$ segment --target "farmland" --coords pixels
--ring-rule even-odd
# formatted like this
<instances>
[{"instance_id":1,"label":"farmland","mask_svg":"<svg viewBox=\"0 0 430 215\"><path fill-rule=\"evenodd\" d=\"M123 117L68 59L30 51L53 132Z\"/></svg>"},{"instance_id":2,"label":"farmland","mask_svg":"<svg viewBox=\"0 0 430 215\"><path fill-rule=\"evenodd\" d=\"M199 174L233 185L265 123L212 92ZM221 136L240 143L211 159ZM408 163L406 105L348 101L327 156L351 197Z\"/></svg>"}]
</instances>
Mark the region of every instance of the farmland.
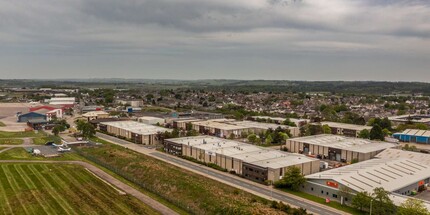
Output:
<instances>
[{"instance_id":1,"label":"farmland","mask_svg":"<svg viewBox=\"0 0 430 215\"><path fill-rule=\"evenodd\" d=\"M0 165L0 199L0 213L5 214L158 214L154 210L144 204L137 199L128 195L120 195L113 188L97 179L90 173L80 166L69 164L40 164L6 163Z\"/></svg>"},{"instance_id":2,"label":"farmland","mask_svg":"<svg viewBox=\"0 0 430 215\"><path fill-rule=\"evenodd\" d=\"M148 191L156 194L181 208L194 214L228 214L232 213L237 214L280 214L283 213L270 207L269 201L227 185L222 183L174 166L145 155L97 139L95 141L104 143L102 147L88 148L84 147L80 149L81 153L86 154L97 159L104 164L133 177L138 182L145 185Z\"/></svg>"}]
</instances>

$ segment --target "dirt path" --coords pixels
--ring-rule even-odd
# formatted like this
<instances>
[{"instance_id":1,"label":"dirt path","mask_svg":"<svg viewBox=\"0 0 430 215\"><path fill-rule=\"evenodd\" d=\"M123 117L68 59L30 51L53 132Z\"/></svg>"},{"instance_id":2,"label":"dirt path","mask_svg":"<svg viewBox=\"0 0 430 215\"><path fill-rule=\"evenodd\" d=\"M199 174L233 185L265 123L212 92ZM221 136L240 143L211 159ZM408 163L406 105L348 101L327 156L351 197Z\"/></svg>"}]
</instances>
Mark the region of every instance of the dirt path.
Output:
<instances>
[{"instance_id":1,"label":"dirt path","mask_svg":"<svg viewBox=\"0 0 430 215\"><path fill-rule=\"evenodd\" d=\"M176 215L177 213L171 209L162 204L143 194L139 191L115 178L97 167L85 162L81 161L39 161L17 160L0 160L0 163L53 163L72 164L76 164L88 169L96 175L124 192L133 196L140 200L144 203L158 211L162 214L167 215Z\"/></svg>"}]
</instances>

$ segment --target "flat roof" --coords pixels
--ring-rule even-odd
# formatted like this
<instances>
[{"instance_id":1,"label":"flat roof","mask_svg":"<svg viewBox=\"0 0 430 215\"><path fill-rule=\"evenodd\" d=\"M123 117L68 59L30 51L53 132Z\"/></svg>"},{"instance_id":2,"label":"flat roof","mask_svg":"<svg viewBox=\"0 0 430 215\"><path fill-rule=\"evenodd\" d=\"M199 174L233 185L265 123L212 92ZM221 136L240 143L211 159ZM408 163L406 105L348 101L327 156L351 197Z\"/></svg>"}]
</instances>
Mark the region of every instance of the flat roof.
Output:
<instances>
[{"instance_id":1,"label":"flat roof","mask_svg":"<svg viewBox=\"0 0 430 215\"><path fill-rule=\"evenodd\" d=\"M284 128L284 129L289 128L289 126L276 124L272 123L265 123L250 121L232 121L230 122L226 122L226 123L235 125L240 126L252 128L263 129L265 130L272 129L274 130L279 127Z\"/></svg>"},{"instance_id":2,"label":"flat roof","mask_svg":"<svg viewBox=\"0 0 430 215\"><path fill-rule=\"evenodd\" d=\"M394 159L373 159L330 170L313 174L306 176L307 180L315 179L334 180L359 192L363 191L372 192L374 188L381 187L390 192L396 191L400 189L430 177L430 167L423 164L417 161L405 158L396 158Z\"/></svg>"},{"instance_id":3,"label":"flat roof","mask_svg":"<svg viewBox=\"0 0 430 215\"><path fill-rule=\"evenodd\" d=\"M200 126L203 126L217 129L224 130L238 130L247 129L250 127L234 125L232 124L222 123L218 121L209 120L207 121L200 121L192 122L192 124Z\"/></svg>"},{"instance_id":4,"label":"flat roof","mask_svg":"<svg viewBox=\"0 0 430 215\"><path fill-rule=\"evenodd\" d=\"M397 145L392 143L380 141L373 141L366 139L348 137L336 135L328 134L320 134L322 135L308 136L289 139L286 141L293 141L305 143L315 145L345 150L362 153L366 153L383 150L389 148L396 147Z\"/></svg>"},{"instance_id":5,"label":"flat roof","mask_svg":"<svg viewBox=\"0 0 430 215\"><path fill-rule=\"evenodd\" d=\"M171 131L171 129L169 129L157 126L141 123L134 121L111 121L109 122L101 122L100 124L106 125L114 127L132 132L137 134L144 135L151 135L159 133L159 132L162 133L166 131Z\"/></svg>"},{"instance_id":6,"label":"flat roof","mask_svg":"<svg viewBox=\"0 0 430 215\"><path fill-rule=\"evenodd\" d=\"M257 119L270 119L274 121L285 121L287 118L286 118L278 117L262 116L253 116L250 118ZM307 122L311 120L307 119L302 119L292 118L288 118L289 119L290 121L295 123L300 122Z\"/></svg>"},{"instance_id":7,"label":"flat roof","mask_svg":"<svg viewBox=\"0 0 430 215\"><path fill-rule=\"evenodd\" d=\"M412 115L408 115L392 116L388 118L388 119L392 121L406 122L410 120L410 121L414 122L429 123L430 121L430 115L410 114Z\"/></svg>"},{"instance_id":8,"label":"flat roof","mask_svg":"<svg viewBox=\"0 0 430 215\"><path fill-rule=\"evenodd\" d=\"M396 134L400 134L405 135L415 136L430 137L430 131L426 130L410 129L406 129L406 130L400 133L396 133Z\"/></svg>"},{"instance_id":9,"label":"flat roof","mask_svg":"<svg viewBox=\"0 0 430 215\"><path fill-rule=\"evenodd\" d=\"M206 153L213 155L219 154L243 161L244 162L263 167L275 169L308 162L317 161L317 159L312 158L302 155L293 153L289 153L273 149L261 147L237 141L219 138L211 136L196 136L194 137L188 137L168 139L168 141L179 144L191 146L200 149L205 150Z\"/></svg>"},{"instance_id":10,"label":"flat roof","mask_svg":"<svg viewBox=\"0 0 430 215\"><path fill-rule=\"evenodd\" d=\"M430 154L428 154L417 152L408 151L399 149L387 149L375 156L376 158L387 159L408 158L406 159L414 160L422 164L430 166Z\"/></svg>"},{"instance_id":11,"label":"flat roof","mask_svg":"<svg viewBox=\"0 0 430 215\"><path fill-rule=\"evenodd\" d=\"M324 121L319 124L324 125L328 125L330 127L340 128L344 129L357 130L362 130L366 129L370 131L372 128L371 126L359 125L343 123L334 122Z\"/></svg>"}]
</instances>

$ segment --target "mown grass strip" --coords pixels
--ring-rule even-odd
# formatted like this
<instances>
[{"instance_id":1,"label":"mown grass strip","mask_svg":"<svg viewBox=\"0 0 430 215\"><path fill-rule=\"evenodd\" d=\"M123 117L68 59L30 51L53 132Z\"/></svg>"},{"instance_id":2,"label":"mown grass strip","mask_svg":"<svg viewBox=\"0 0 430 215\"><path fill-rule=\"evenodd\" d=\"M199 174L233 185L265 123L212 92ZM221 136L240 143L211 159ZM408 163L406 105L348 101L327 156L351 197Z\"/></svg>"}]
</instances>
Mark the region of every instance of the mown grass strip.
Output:
<instances>
[{"instance_id":1,"label":"mown grass strip","mask_svg":"<svg viewBox=\"0 0 430 215\"><path fill-rule=\"evenodd\" d=\"M13 177L13 180L17 187L19 193L16 193L20 199L24 201L24 204L26 208L30 213L31 214L35 214L42 210L44 210L39 203L33 194L33 193L32 189L22 177L20 177L20 173L18 172L17 167L18 164L8 164L7 167L9 171Z\"/></svg>"},{"instance_id":2,"label":"mown grass strip","mask_svg":"<svg viewBox=\"0 0 430 215\"><path fill-rule=\"evenodd\" d=\"M102 201L101 202L101 198L94 198L95 196L99 196L102 189L94 189L94 186L85 186L86 182L79 177L82 181L76 180L77 175L73 176L69 174L71 172L69 171L58 171L56 176L62 178L63 180L66 179L69 183L67 184L73 184L71 185L80 184L80 186L75 188L75 189L79 189L79 193L84 196L82 197L92 201L92 207L98 208L102 214L111 214L113 209L115 208L115 202L110 202L110 203L106 205L106 202ZM104 196L105 199L108 200L112 198L108 196Z\"/></svg>"},{"instance_id":3,"label":"mown grass strip","mask_svg":"<svg viewBox=\"0 0 430 215\"><path fill-rule=\"evenodd\" d=\"M22 169L23 164L16 164L14 166L19 176L25 183L24 183L30 191L33 197L37 202L39 206L43 209L44 214L51 214L55 213L55 211L51 206L50 204L45 204L46 202L45 196L42 197L45 199L41 199L40 192L37 192L36 189L40 189L29 177L27 173Z\"/></svg>"},{"instance_id":4,"label":"mown grass strip","mask_svg":"<svg viewBox=\"0 0 430 215\"><path fill-rule=\"evenodd\" d=\"M56 200L57 209L61 209L64 213L62 214L73 214L74 209L71 207L69 205L62 196L65 194L61 194L57 192L56 186L58 186L59 185L52 180L48 180L49 177L44 177L40 174L42 170L41 165L30 165L28 166L31 172L42 182L43 186L47 187L49 189L49 193L52 197L52 198ZM46 166L48 165L44 165L42 166Z\"/></svg>"},{"instance_id":5,"label":"mown grass strip","mask_svg":"<svg viewBox=\"0 0 430 215\"><path fill-rule=\"evenodd\" d=\"M3 171L4 172L6 177L5 177L7 181L10 186L10 187L15 195L15 197L18 192L18 188L14 182L13 179L13 175L11 175L9 169L8 170L8 165L1 165L1 167ZM20 206L12 206L12 208L16 208L24 210L22 212L26 214L29 214L26 207L23 203L21 199L18 197L16 198L19 205Z\"/></svg>"},{"instance_id":6,"label":"mown grass strip","mask_svg":"<svg viewBox=\"0 0 430 215\"><path fill-rule=\"evenodd\" d=\"M13 214L13 211L11 207L6 193L6 189L4 185L5 182L7 182L5 173L4 172L2 168L0 168L0 178L3 180L0 180L0 192L2 199L1 197L1 202L3 202L3 204L0 204L1 209L2 207L3 214Z\"/></svg>"}]
</instances>

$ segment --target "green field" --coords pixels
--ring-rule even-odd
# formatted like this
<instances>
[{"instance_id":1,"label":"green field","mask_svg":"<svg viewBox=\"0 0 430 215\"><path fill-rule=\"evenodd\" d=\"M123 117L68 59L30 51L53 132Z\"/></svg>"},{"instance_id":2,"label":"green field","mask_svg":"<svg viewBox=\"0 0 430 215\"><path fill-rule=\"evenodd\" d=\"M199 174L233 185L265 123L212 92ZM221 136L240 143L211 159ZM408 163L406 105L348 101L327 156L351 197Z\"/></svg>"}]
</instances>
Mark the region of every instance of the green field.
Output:
<instances>
[{"instance_id":1,"label":"green field","mask_svg":"<svg viewBox=\"0 0 430 215\"><path fill-rule=\"evenodd\" d=\"M41 156L34 156L26 151L24 148L14 148L6 151L2 153L0 153L0 160L57 160L61 161L68 160L84 160L83 158L75 153L71 152L61 154L61 156L59 157L46 158Z\"/></svg>"},{"instance_id":2,"label":"green field","mask_svg":"<svg viewBox=\"0 0 430 215\"><path fill-rule=\"evenodd\" d=\"M0 203L0 213L5 214L158 214L153 209L147 206L135 198L127 195L121 196L112 188L95 177L83 168L77 165L61 164L20 164L0 164Z\"/></svg>"},{"instance_id":3,"label":"green field","mask_svg":"<svg viewBox=\"0 0 430 215\"><path fill-rule=\"evenodd\" d=\"M19 145L23 143L24 141L22 139L6 138L0 138L0 145Z\"/></svg>"},{"instance_id":4,"label":"green field","mask_svg":"<svg viewBox=\"0 0 430 215\"><path fill-rule=\"evenodd\" d=\"M114 145L99 139L93 139L94 141L103 143L103 147L93 147L95 148L84 147L79 149L82 153L97 159L105 165L131 176L139 183L143 184L146 190L163 198L180 208L193 214L282 214L281 212L270 207L270 201L264 199L214 180L205 177L142 154L133 151L120 146Z\"/></svg>"},{"instance_id":5,"label":"green field","mask_svg":"<svg viewBox=\"0 0 430 215\"><path fill-rule=\"evenodd\" d=\"M43 145L47 142L51 142L51 141L56 143L57 144L61 144L61 139L60 137L49 135L51 136L38 137L31 139L33 140L33 144L39 145Z\"/></svg>"},{"instance_id":6,"label":"green field","mask_svg":"<svg viewBox=\"0 0 430 215\"><path fill-rule=\"evenodd\" d=\"M0 131L0 138L17 138L34 137L41 137L45 135L45 134L39 132L37 133L33 131L28 131L16 132L12 132Z\"/></svg>"}]
</instances>

